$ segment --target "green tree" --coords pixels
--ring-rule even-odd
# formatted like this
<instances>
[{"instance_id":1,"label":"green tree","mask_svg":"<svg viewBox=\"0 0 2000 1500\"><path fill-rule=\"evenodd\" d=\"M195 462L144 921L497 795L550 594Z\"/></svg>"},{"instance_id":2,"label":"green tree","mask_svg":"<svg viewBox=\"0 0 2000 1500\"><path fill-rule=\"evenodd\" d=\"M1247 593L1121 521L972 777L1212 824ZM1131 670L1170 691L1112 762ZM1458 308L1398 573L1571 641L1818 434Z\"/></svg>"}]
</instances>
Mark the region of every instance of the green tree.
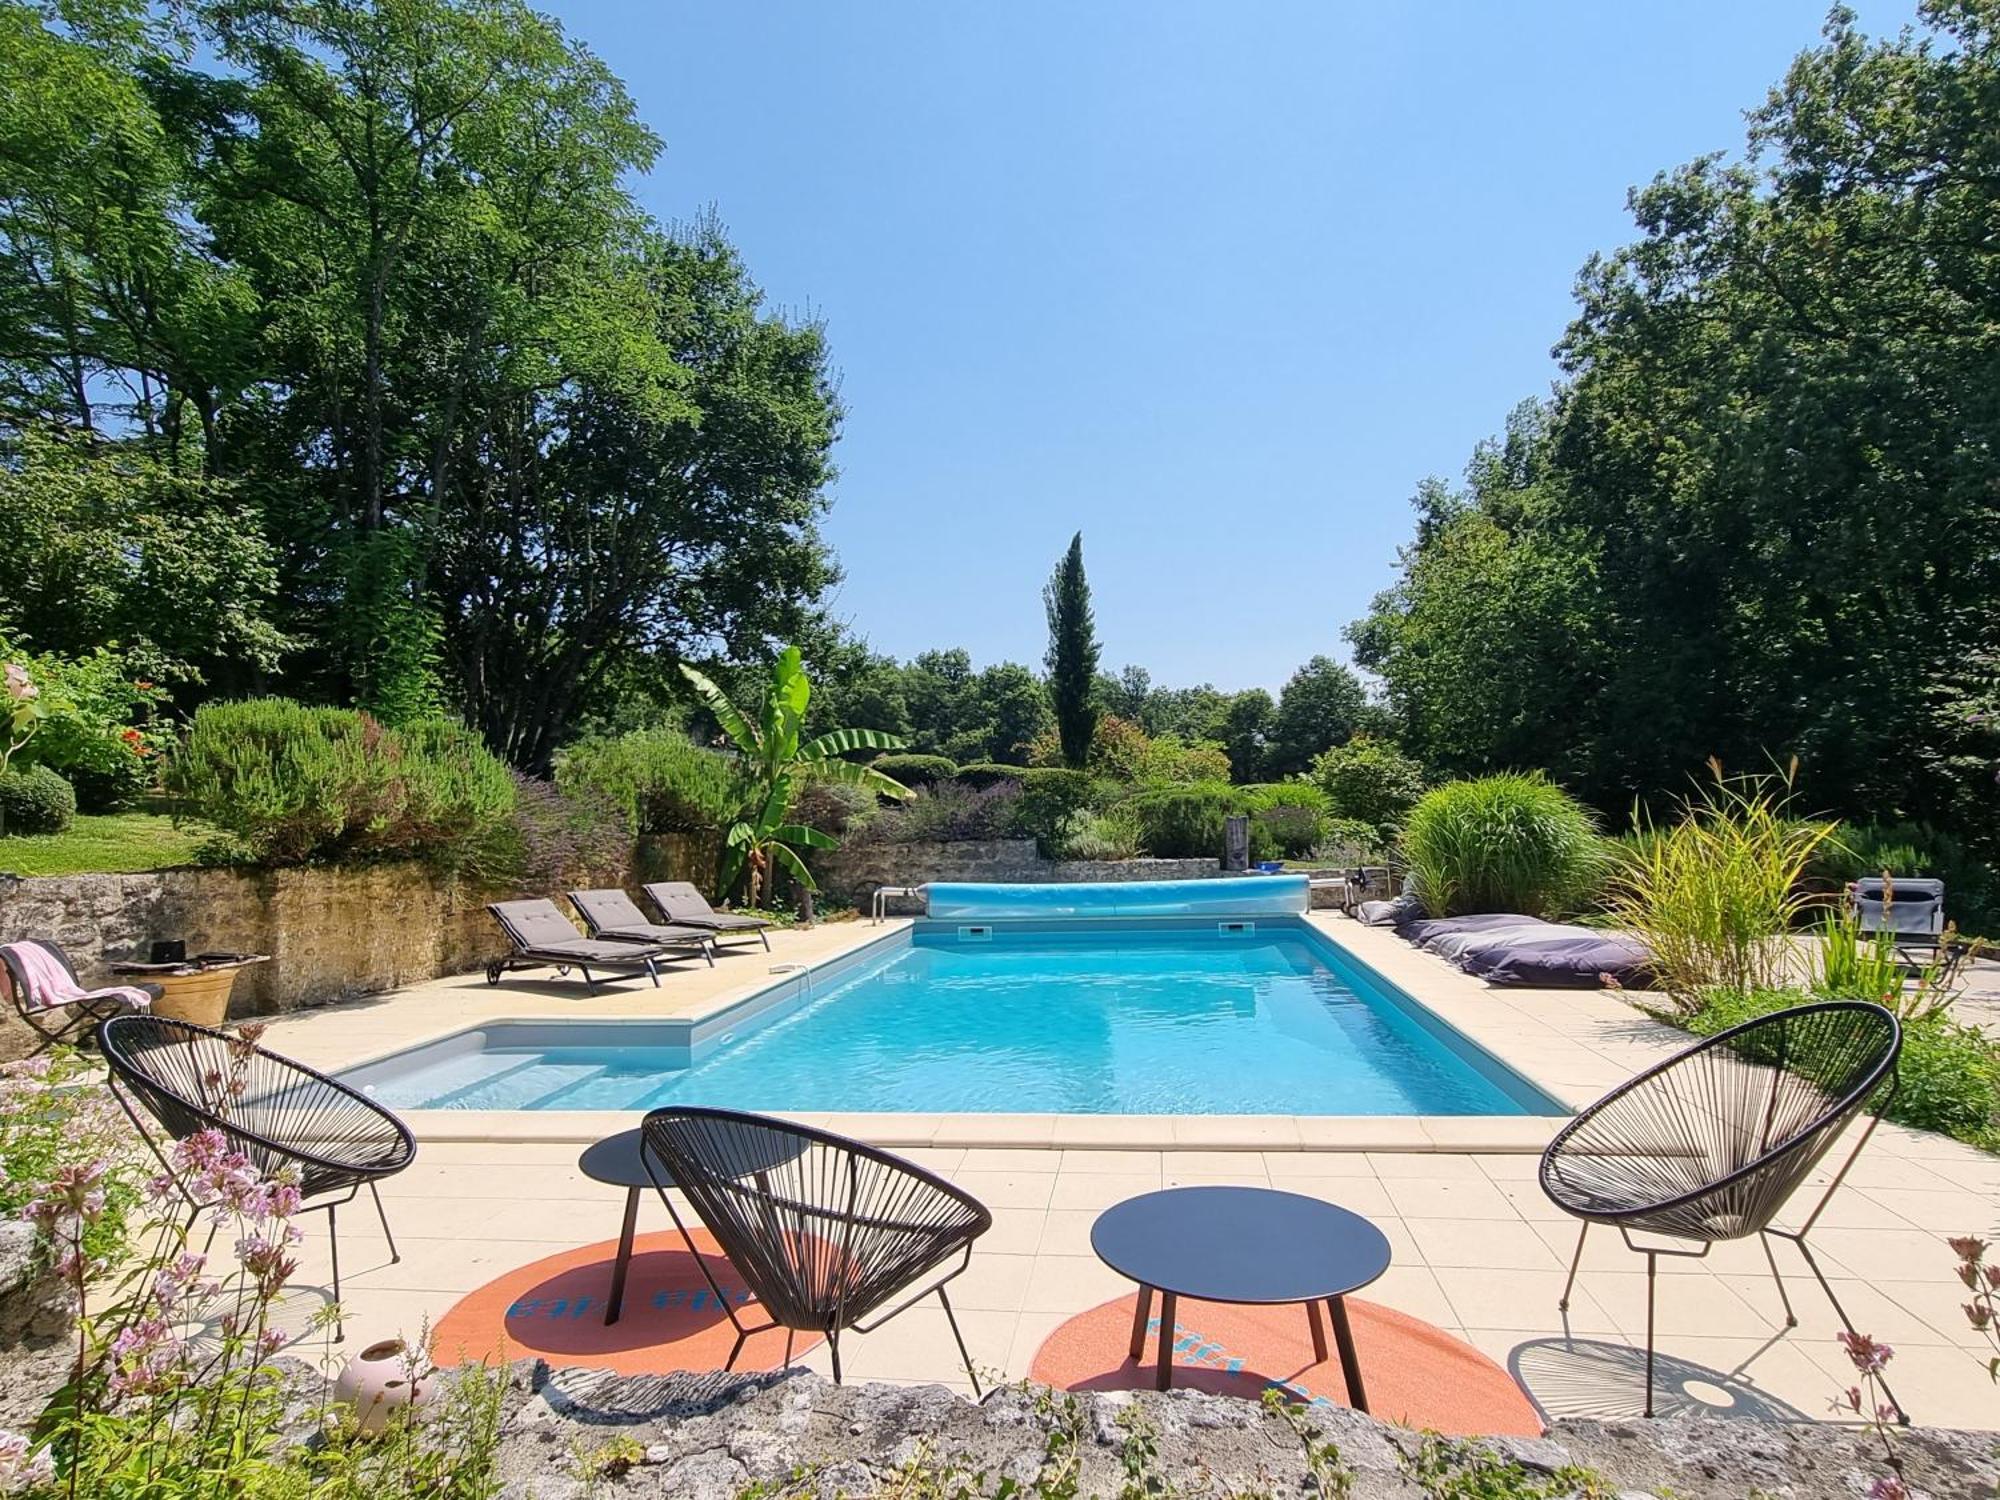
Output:
<instances>
[{"instance_id":1,"label":"green tree","mask_svg":"<svg viewBox=\"0 0 2000 1500\"><path fill-rule=\"evenodd\" d=\"M1267 690L1256 688L1238 692L1224 700L1220 716L1211 726L1212 732L1200 737L1214 739L1223 745L1236 780L1245 784L1262 780L1269 743L1276 721L1276 704Z\"/></svg>"},{"instance_id":2,"label":"green tree","mask_svg":"<svg viewBox=\"0 0 2000 1500\"><path fill-rule=\"evenodd\" d=\"M810 706L811 686L796 645L782 651L773 665L761 709L754 716L741 711L709 677L684 663L680 670L744 760L749 799L745 812L728 830L720 882L726 893L747 873L749 900L754 906L767 896L776 869L783 868L806 890L818 889L799 851L836 846L829 834L789 820L793 799L801 785L813 778L859 786L899 800L912 794L903 786L869 767L840 758L857 750L902 750L903 741L875 729L842 728L805 739L802 732Z\"/></svg>"},{"instance_id":3,"label":"green tree","mask_svg":"<svg viewBox=\"0 0 2000 1500\"><path fill-rule=\"evenodd\" d=\"M1316 655L1296 671L1280 693L1271 730L1271 741L1265 760L1264 775L1277 779L1302 773L1321 751L1347 740L1359 728L1366 705L1366 693L1358 677L1346 666L1324 655Z\"/></svg>"},{"instance_id":4,"label":"green tree","mask_svg":"<svg viewBox=\"0 0 2000 1500\"><path fill-rule=\"evenodd\" d=\"M1080 770L1087 762L1098 715L1095 694L1099 650L1083 561L1081 532L1077 532L1043 592L1049 635L1046 663L1049 695L1065 765Z\"/></svg>"}]
</instances>

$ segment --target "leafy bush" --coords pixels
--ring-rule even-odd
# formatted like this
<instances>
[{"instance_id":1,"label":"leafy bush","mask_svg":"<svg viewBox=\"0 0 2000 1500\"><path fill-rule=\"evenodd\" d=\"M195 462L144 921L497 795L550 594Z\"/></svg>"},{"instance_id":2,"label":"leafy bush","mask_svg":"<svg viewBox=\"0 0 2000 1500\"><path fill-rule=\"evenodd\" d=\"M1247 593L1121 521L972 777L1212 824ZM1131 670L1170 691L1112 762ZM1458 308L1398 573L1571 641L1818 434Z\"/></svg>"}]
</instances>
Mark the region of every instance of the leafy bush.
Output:
<instances>
[{"instance_id":1,"label":"leafy bush","mask_svg":"<svg viewBox=\"0 0 2000 1500\"><path fill-rule=\"evenodd\" d=\"M1107 861L1132 859L1141 852L1138 827L1128 812L1119 809L1104 813L1081 810L1068 815L1058 832L1055 853L1056 858L1066 860Z\"/></svg>"},{"instance_id":2,"label":"leafy bush","mask_svg":"<svg viewBox=\"0 0 2000 1500\"><path fill-rule=\"evenodd\" d=\"M877 757L871 764L872 769L908 787L928 786L952 780L959 772L955 762L944 756L920 754L890 754Z\"/></svg>"},{"instance_id":3,"label":"leafy bush","mask_svg":"<svg viewBox=\"0 0 2000 1500\"><path fill-rule=\"evenodd\" d=\"M632 832L643 834L710 831L726 827L739 817L748 793L743 767L736 756L699 746L676 728L653 728L584 741L557 756L556 784L570 795L595 794L620 810Z\"/></svg>"},{"instance_id":4,"label":"leafy bush","mask_svg":"<svg viewBox=\"0 0 2000 1500\"><path fill-rule=\"evenodd\" d=\"M868 788L811 776L799 785L792 798L790 816L791 820L841 838L859 831L877 815L881 800Z\"/></svg>"},{"instance_id":5,"label":"leafy bush","mask_svg":"<svg viewBox=\"0 0 2000 1500\"><path fill-rule=\"evenodd\" d=\"M552 783L514 771L514 806L509 816L495 828L484 844L467 856L466 865L483 878L513 882L533 890L571 889L580 882L593 884L608 875L621 879L632 852L631 836L619 808L587 788L565 792Z\"/></svg>"},{"instance_id":6,"label":"leafy bush","mask_svg":"<svg viewBox=\"0 0 2000 1500\"><path fill-rule=\"evenodd\" d=\"M1020 783L1026 775L1026 767L987 762L960 765L955 778L958 782L979 789L1005 782Z\"/></svg>"},{"instance_id":7,"label":"leafy bush","mask_svg":"<svg viewBox=\"0 0 2000 1500\"><path fill-rule=\"evenodd\" d=\"M1642 823L1634 836L1613 845L1615 864L1607 903L1612 914L1647 943L1659 986L1682 1006L1693 1006L1703 991L1715 988L1747 993L1782 983L1788 963L1787 945L1780 941L1819 900L1803 879L1814 857L1833 830L1832 824L1797 821L1786 814L1788 783L1773 777L1724 778L1718 770L1713 785L1685 803L1679 821L1663 829Z\"/></svg>"},{"instance_id":8,"label":"leafy bush","mask_svg":"<svg viewBox=\"0 0 2000 1500\"><path fill-rule=\"evenodd\" d=\"M1091 808L1096 790L1088 773L1060 768L1034 768L1024 775L1015 814L1015 830L1037 841L1038 847L1045 857L1054 857L1054 851L1059 848L1061 831L1071 814Z\"/></svg>"},{"instance_id":9,"label":"leafy bush","mask_svg":"<svg viewBox=\"0 0 2000 1500\"><path fill-rule=\"evenodd\" d=\"M1184 740L1178 735L1168 733L1153 738L1139 769L1138 778L1143 784L1226 782L1231 778L1232 768L1226 748L1217 741L1204 739Z\"/></svg>"},{"instance_id":10,"label":"leafy bush","mask_svg":"<svg viewBox=\"0 0 2000 1500\"><path fill-rule=\"evenodd\" d=\"M26 656L10 653L0 641L0 656L20 665L38 692L36 731L13 760L14 767L43 764L61 774L74 790L79 810L92 814L131 808L154 783L157 753L171 740L152 720L168 696L120 655L102 647L75 659L49 654Z\"/></svg>"},{"instance_id":11,"label":"leafy bush","mask_svg":"<svg viewBox=\"0 0 2000 1500\"><path fill-rule=\"evenodd\" d=\"M857 832L849 842L880 843L942 842L1006 838L1014 833L1023 789L1015 782L999 782L981 789L950 782L918 790L909 801L880 813Z\"/></svg>"},{"instance_id":12,"label":"leafy bush","mask_svg":"<svg viewBox=\"0 0 2000 1500\"><path fill-rule=\"evenodd\" d=\"M1310 774L1312 780L1327 796L1332 814L1372 825L1381 841L1387 842L1425 792L1425 775L1422 765L1390 741L1358 734L1347 742L1324 751L1315 758Z\"/></svg>"},{"instance_id":13,"label":"leafy bush","mask_svg":"<svg viewBox=\"0 0 2000 1500\"><path fill-rule=\"evenodd\" d=\"M71 786L63 777L47 766L38 764L0 772L0 832L12 835L40 835L63 833L71 827L77 811L77 798Z\"/></svg>"},{"instance_id":14,"label":"leafy bush","mask_svg":"<svg viewBox=\"0 0 2000 1500\"><path fill-rule=\"evenodd\" d=\"M1961 1025L1940 1014L1906 1022L1899 1068L1900 1089L1886 1117L1917 1128L1935 1130L1989 1149L2000 1148L2000 1046L1973 1028ZM1762 988L1746 991L1720 989L1706 992L1684 1022L1696 1035L1708 1036L1763 1015L1823 998L1813 993L1789 988ZM1812 1059L1795 1057L1789 1064L1811 1076Z\"/></svg>"},{"instance_id":15,"label":"leafy bush","mask_svg":"<svg viewBox=\"0 0 2000 1500\"><path fill-rule=\"evenodd\" d=\"M168 765L168 785L184 799L184 812L216 825L258 863L292 864L341 858L414 857L451 867L475 863L501 839L516 805L513 775L467 728L443 720L421 721L394 731L356 710L308 707L282 698L216 702L200 709Z\"/></svg>"},{"instance_id":16,"label":"leafy bush","mask_svg":"<svg viewBox=\"0 0 2000 1500\"><path fill-rule=\"evenodd\" d=\"M1506 774L1449 783L1423 796L1411 810L1403 831L1403 852L1427 910L1434 916L1514 911L1531 916L1555 916L1575 911L1596 891L1605 865L1600 841L1589 813L1566 793L1539 774Z\"/></svg>"},{"instance_id":17,"label":"leafy bush","mask_svg":"<svg viewBox=\"0 0 2000 1500\"><path fill-rule=\"evenodd\" d=\"M1244 787L1243 799L1253 818L1253 848L1269 850L1273 855L1288 859L1301 859L1311 856L1325 840L1329 819L1330 801L1318 787L1304 780Z\"/></svg>"},{"instance_id":18,"label":"leafy bush","mask_svg":"<svg viewBox=\"0 0 2000 1500\"><path fill-rule=\"evenodd\" d=\"M94 1261L114 1265L127 1241L126 1217L140 1200L138 1159L129 1122L103 1083L103 1068L65 1046L28 1059L0 1065L0 1156L7 1168L0 1176L0 1220L18 1221L44 1185L61 1174L100 1160L108 1165L98 1184L105 1197L104 1210L83 1228L82 1248ZM45 1237L37 1251L51 1256L58 1248Z\"/></svg>"},{"instance_id":19,"label":"leafy bush","mask_svg":"<svg viewBox=\"0 0 2000 1500\"><path fill-rule=\"evenodd\" d=\"M1141 844L1149 855L1162 858L1218 858L1223 854L1226 819L1250 811L1244 790L1216 783L1147 790L1132 798L1128 805L1136 821Z\"/></svg>"}]
</instances>

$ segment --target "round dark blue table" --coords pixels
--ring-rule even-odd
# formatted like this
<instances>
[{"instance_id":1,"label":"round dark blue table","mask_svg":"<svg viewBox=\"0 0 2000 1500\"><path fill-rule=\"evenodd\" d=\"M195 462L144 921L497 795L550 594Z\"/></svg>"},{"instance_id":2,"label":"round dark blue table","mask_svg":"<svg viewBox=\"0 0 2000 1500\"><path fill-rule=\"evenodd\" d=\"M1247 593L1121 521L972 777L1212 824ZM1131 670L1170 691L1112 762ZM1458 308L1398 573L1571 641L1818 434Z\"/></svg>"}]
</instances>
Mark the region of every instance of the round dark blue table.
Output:
<instances>
[{"instance_id":1,"label":"round dark blue table","mask_svg":"<svg viewBox=\"0 0 2000 1500\"><path fill-rule=\"evenodd\" d=\"M1177 1298L1233 1304L1305 1304L1316 1354L1323 1362L1328 1351L1318 1304L1327 1303L1352 1406L1366 1413L1368 1406L1344 1298L1379 1278L1392 1261L1388 1240L1364 1217L1316 1198L1266 1188L1220 1186L1173 1188L1129 1199L1105 1211L1094 1223L1090 1242L1101 1261L1140 1285L1130 1350L1133 1360L1140 1360L1154 1292L1161 1293L1157 1388L1170 1389Z\"/></svg>"}]
</instances>

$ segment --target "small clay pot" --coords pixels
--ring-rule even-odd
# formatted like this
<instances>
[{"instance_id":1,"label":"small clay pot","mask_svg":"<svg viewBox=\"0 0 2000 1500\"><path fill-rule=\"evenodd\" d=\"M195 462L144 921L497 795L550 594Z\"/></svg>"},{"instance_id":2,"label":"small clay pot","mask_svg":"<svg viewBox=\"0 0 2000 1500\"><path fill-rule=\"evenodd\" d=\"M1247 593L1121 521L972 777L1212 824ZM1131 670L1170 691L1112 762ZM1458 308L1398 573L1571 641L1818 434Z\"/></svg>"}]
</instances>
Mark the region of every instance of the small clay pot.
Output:
<instances>
[{"instance_id":1,"label":"small clay pot","mask_svg":"<svg viewBox=\"0 0 2000 1500\"><path fill-rule=\"evenodd\" d=\"M350 1408L358 1431L366 1437L380 1434L397 1411L420 1404L429 1397L436 1371L423 1354L413 1354L402 1339L389 1339L369 1345L349 1358L335 1381L334 1400Z\"/></svg>"}]
</instances>

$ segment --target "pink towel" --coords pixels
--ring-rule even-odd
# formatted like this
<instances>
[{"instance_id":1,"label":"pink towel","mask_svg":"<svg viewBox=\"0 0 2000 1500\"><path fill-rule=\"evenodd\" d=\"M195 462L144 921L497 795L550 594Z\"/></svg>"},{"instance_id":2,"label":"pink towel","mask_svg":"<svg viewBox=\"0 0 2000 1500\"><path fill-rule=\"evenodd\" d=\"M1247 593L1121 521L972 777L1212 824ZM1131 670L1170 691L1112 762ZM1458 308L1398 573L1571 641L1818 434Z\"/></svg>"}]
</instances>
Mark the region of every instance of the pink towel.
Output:
<instances>
[{"instance_id":1,"label":"pink towel","mask_svg":"<svg viewBox=\"0 0 2000 1500\"><path fill-rule=\"evenodd\" d=\"M86 992L70 975L61 961L40 943L20 942L4 946L4 950L27 981L27 993L22 999L26 1009L49 1010L83 1001L115 999L137 1010L149 1010L152 999L144 990L129 986L114 986Z\"/></svg>"}]
</instances>

